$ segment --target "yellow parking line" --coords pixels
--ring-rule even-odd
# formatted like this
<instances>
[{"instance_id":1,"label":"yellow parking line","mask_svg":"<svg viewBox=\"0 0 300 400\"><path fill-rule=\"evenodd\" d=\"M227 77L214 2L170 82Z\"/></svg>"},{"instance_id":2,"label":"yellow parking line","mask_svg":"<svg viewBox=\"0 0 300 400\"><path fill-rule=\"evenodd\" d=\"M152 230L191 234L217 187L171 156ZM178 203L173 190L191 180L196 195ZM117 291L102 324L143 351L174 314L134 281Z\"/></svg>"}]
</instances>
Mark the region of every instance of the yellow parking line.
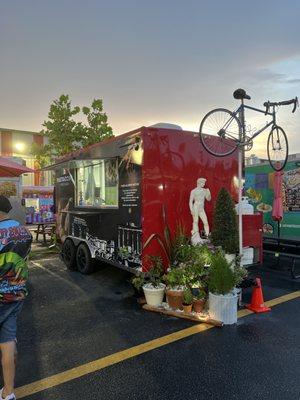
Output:
<instances>
[{"instance_id":1,"label":"yellow parking line","mask_svg":"<svg viewBox=\"0 0 300 400\"><path fill-rule=\"evenodd\" d=\"M121 362L147 352L188 337L193 335L213 328L213 326L205 324L199 324L167 335L130 348L79 366L51 376L20 387L16 389L16 396L20 399L67 382L83 376L103 369L107 367ZM297 291L266 302L266 306L274 306L293 299L300 297L300 291ZM238 311L238 318L242 318L252 313L253 312L246 309Z\"/></svg>"},{"instance_id":2,"label":"yellow parking line","mask_svg":"<svg viewBox=\"0 0 300 400\"><path fill-rule=\"evenodd\" d=\"M269 307L275 306L284 302L295 299L299 297L300 297L300 291L294 291L296 292L289 293L280 297L274 299L266 302L265 304Z\"/></svg>"}]
</instances>

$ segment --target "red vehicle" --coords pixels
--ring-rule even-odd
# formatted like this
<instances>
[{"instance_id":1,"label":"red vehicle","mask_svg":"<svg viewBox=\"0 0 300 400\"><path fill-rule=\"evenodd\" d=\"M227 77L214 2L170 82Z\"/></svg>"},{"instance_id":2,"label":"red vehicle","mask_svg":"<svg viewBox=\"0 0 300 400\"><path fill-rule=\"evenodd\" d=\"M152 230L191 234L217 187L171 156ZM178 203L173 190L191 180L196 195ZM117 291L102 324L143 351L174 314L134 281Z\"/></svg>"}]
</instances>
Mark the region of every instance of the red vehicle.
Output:
<instances>
[{"instance_id":1,"label":"red vehicle","mask_svg":"<svg viewBox=\"0 0 300 400\"><path fill-rule=\"evenodd\" d=\"M199 177L206 177L206 187L210 189L212 200L204 206L211 226L213 208L217 194L221 187L227 188L237 202L237 189L234 183L238 172L237 152L223 158L217 158L209 154L201 145L198 134L177 129L168 129L156 127L142 127L136 130L107 140L80 150L61 159L55 166L57 180L56 189L57 233L63 243L62 257L68 268L78 269L82 273L91 273L95 259L103 260L134 273L147 270L147 254L160 254L165 257L158 237L163 237L165 227L168 226L173 236L179 224L183 225L189 235L192 228L192 218L189 208L189 196Z\"/></svg>"}]
</instances>

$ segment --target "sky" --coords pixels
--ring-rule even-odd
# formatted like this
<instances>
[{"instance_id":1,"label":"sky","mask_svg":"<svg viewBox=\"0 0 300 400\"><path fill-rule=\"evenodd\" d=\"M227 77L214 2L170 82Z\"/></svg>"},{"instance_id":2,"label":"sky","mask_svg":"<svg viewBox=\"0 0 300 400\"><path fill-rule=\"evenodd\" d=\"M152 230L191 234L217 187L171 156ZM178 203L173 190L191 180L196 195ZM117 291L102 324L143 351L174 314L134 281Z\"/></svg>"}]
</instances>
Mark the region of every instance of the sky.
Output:
<instances>
[{"instance_id":1,"label":"sky","mask_svg":"<svg viewBox=\"0 0 300 400\"><path fill-rule=\"evenodd\" d=\"M0 0L0 52L1 58L0 91L0 127L34 131L40 131L48 113L51 102L62 94L69 94L73 105L89 106L94 98L102 98L109 122L116 135L136 128L162 122L174 123L185 129L197 132L203 116L213 108L224 107L233 110L239 105L232 95L233 91L242 86L252 98L248 105L261 107L265 100L277 101L286 100L300 95L300 42L299 38L300 0L253 0L246 2L231 0L224 1L180 0L84 0ZM278 110L278 122L286 131L290 145L290 153L300 152L300 110L292 115L290 106ZM250 113L246 117L249 130L261 127L266 121L265 115L255 116ZM265 157L267 134L263 134L257 139L251 152Z\"/></svg>"}]
</instances>

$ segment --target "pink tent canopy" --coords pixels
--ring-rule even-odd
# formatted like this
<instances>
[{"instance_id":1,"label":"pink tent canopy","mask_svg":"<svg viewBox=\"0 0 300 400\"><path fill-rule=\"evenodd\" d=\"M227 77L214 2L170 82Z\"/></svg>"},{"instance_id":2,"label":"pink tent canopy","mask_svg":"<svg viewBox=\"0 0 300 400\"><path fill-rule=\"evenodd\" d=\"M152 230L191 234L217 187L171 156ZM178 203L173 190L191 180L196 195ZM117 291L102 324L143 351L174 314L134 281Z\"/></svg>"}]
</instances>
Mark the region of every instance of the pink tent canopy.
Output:
<instances>
[{"instance_id":1,"label":"pink tent canopy","mask_svg":"<svg viewBox=\"0 0 300 400\"><path fill-rule=\"evenodd\" d=\"M274 192L274 196L272 214L272 219L276 221L281 221L283 217L282 193L281 189L282 187L283 172L281 171L276 171L274 175L274 180L273 184Z\"/></svg>"},{"instance_id":2,"label":"pink tent canopy","mask_svg":"<svg viewBox=\"0 0 300 400\"><path fill-rule=\"evenodd\" d=\"M4 157L0 157L0 177L17 177L24 173L30 173L34 172L34 170L10 160L10 159Z\"/></svg>"}]
</instances>

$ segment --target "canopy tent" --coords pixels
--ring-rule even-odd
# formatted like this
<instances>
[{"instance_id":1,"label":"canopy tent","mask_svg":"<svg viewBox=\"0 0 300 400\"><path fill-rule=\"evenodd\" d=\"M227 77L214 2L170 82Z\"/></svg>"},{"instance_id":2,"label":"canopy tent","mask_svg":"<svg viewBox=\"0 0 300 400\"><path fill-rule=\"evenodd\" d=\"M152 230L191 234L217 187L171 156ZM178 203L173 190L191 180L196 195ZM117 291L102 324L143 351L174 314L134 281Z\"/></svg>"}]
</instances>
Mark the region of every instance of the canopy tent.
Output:
<instances>
[{"instance_id":1,"label":"canopy tent","mask_svg":"<svg viewBox=\"0 0 300 400\"><path fill-rule=\"evenodd\" d=\"M17 177L24 173L31 173L36 172L32 169L27 167L10 160L9 158L1 157L0 158L0 177Z\"/></svg>"}]
</instances>

